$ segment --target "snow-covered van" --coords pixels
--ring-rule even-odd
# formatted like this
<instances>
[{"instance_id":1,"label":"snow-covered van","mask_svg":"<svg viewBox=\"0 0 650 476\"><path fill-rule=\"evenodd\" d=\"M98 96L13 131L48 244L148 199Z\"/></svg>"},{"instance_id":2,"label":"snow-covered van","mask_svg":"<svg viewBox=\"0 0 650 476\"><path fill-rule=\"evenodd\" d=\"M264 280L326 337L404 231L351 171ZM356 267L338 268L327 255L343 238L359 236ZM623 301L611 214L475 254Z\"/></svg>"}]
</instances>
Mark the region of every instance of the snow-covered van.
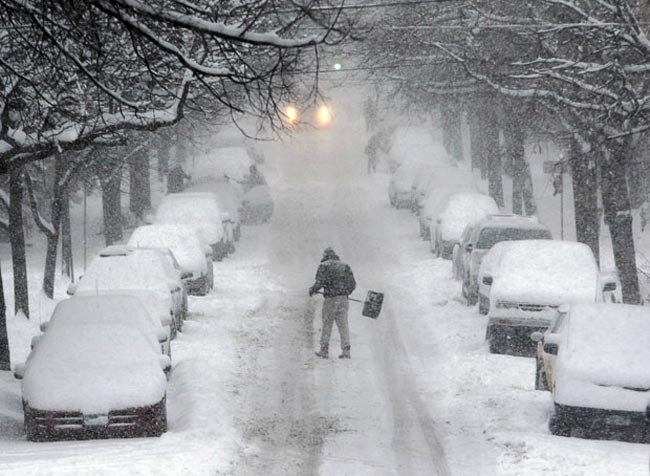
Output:
<instances>
[{"instance_id":1,"label":"snow-covered van","mask_svg":"<svg viewBox=\"0 0 650 476\"><path fill-rule=\"evenodd\" d=\"M531 332L544 331L548 328L560 305L564 304L621 301L620 282L614 273L601 273L591 249L585 244L566 241L538 240L523 240L509 243L492 272L486 338L492 353L513 353L521 355L534 355L535 347L530 339Z\"/></svg>"},{"instance_id":2,"label":"snow-covered van","mask_svg":"<svg viewBox=\"0 0 650 476\"><path fill-rule=\"evenodd\" d=\"M647 418L648 407L650 403L650 345L650 308L636 305L600 303L570 305L565 313L560 314L553 327L542 336L538 333L532 336L538 341L538 352L547 357L541 371L550 379L554 408L549 424L552 434L571 437L573 430L580 429L584 435L629 440L643 440L650 443L650 424Z\"/></svg>"}]
</instances>

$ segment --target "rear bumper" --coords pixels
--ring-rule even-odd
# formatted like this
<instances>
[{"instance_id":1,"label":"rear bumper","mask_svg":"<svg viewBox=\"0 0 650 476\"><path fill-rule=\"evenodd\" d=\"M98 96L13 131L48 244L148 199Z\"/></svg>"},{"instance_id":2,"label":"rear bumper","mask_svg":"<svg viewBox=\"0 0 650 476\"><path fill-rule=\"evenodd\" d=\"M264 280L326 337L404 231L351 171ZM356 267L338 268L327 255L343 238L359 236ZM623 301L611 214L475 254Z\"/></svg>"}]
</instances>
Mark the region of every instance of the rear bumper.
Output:
<instances>
[{"instance_id":1,"label":"rear bumper","mask_svg":"<svg viewBox=\"0 0 650 476\"><path fill-rule=\"evenodd\" d=\"M196 278L191 278L184 281L185 286L187 290L188 294L195 294L199 292L205 288L206 284L209 288L209 279L207 275L203 274Z\"/></svg>"},{"instance_id":2,"label":"rear bumper","mask_svg":"<svg viewBox=\"0 0 650 476\"><path fill-rule=\"evenodd\" d=\"M589 432L589 436L636 441L650 441L650 417L648 412L634 412L571 406L555 404L553 418L574 429L578 428Z\"/></svg>"},{"instance_id":3,"label":"rear bumper","mask_svg":"<svg viewBox=\"0 0 650 476\"><path fill-rule=\"evenodd\" d=\"M486 340L500 343L502 348L507 349L509 354L525 356L534 356L536 353L537 343L531 340L530 336L534 332L538 331L543 332L547 330L550 324L549 320L523 319L508 319L496 317L491 317L488 321L486 332Z\"/></svg>"},{"instance_id":4,"label":"rear bumper","mask_svg":"<svg viewBox=\"0 0 650 476\"><path fill-rule=\"evenodd\" d=\"M80 412L65 412L36 410L23 403L24 413L24 423L28 439L33 441L108 438L123 438L149 436L159 436L167 430L166 411L166 399L164 398L157 403L149 406L110 411L107 415L91 417L85 416Z\"/></svg>"}]
</instances>

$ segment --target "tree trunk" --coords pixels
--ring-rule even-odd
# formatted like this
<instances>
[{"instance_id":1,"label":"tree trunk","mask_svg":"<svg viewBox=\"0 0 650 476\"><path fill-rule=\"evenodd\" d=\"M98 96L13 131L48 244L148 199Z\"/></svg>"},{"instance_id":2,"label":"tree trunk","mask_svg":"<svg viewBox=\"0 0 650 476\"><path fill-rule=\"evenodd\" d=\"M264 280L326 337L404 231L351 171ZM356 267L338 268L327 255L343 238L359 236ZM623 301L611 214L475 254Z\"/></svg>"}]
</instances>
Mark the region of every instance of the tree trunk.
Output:
<instances>
[{"instance_id":1,"label":"tree trunk","mask_svg":"<svg viewBox=\"0 0 650 476\"><path fill-rule=\"evenodd\" d=\"M167 138L167 134L163 131L158 131L157 146L157 152L158 170L159 182L163 181L167 175L169 170L170 154L170 146L169 142Z\"/></svg>"},{"instance_id":2,"label":"tree trunk","mask_svg":"<svg viewBox=\"0 0 650 476\"><path fill-rule=\"evenodd\" d=\"M129 206L132 213L141 221L144 217L144 211L151 208L150 175L150 164L148 152L144 147L142 147L129 158Z\"/></svg>"},{"instance_id":3,"label":"tree trunk","mask_svg":"<svg viewBox=\"0 0 650 476\"><path fill-rule=\"evenodd\" d=\"M0 371L8 371L11 369L10 364L10 352L6 321L6 308L4 291L2 279L2 274L0 269Z\"/></svg>"},{"instance_id":4,"label":"tree trunk","mask_svg":"<svg viewBox=\"0 0 650 476\"><path fill-rule=\"evenodd\" d=\"M121 204L121 167L118 167L118 170L114 170L110 175L107 180L102 182L102 200L105 240L107 247L122 239L123 235L122 225Z\"/></svg>"},{"instance_id":5,"label":"tree trunk","mask_svg":"<svg viewBox=\"0 0 650 476\"><path fill-rule=\"evenodd\" d=\"M482 136L487 157L487 172L489 187L489 194L495 201L499 207L504 207L504 202L501 163L499 137L499 129L496 111L489 107L484 109L484 113L482 119L484 119L482 126L483 130Z\"/></svg>"},{"instance_id":6,"label":"tree trunk","mask_svg":"<svg viewBox=\"0 0 650 476\"><path fill-rule=\"evenodd\" d=\"M612 240L615 262L622 284L623 303L640 304L640 295L635 256L635 248L633 236L632 219L628 190L626 180L626 162L629 149L629 144L612 143L607 145L601 165L602 195L606 218Z\"/></svg>"},{"instance_id":7,"label":"tree trunk","mask_svg":"<svg viewBox=\"0 0 650 476\"><path fill-rule=\"evenodd\" d=\"M592 250L595 257L599 262L599 231L600 219L598 207L598 177L595 157L592 151L584 151L579 143L574 140L571 144L569 161L570 161L574 198L575 222L577 241L588 245Z\"/></svg>"},{"instance_id":8,"label":"tree trunk","mask_svg":"<svg viewBox=\"0 0 650 476\"><path fill-rule=\"evenodd\" d=\"M74 282L74 270L72 250L70 211L69 194L66 186L66 189L63 193L61 203L61 239L62 275L66 276Z\"/></svg>"},{"instance_id":9,"label":"tree trunk","mask_svg":"<svg viewBox=\"0 0 650 476\"><path fill-rule=\"evenodd\" d=\"M443 144L453 162L458 162L463 160L462 142L461 123L462 125L461 114L462 110L457 102L453 98L441 102L440 107L441 121L443 136Z\"/></svg>"},{"instance_id":10,"label":"tree trunk","mask_svg":"<svg viewBox=\"0 0 650 476\"><path fill-rule=\"evenodd\" d=\"M55 158L55 166L53 196L51 207L51 215L50 222L53 228L46 234L47 240L46 251L45 268L43 282L43 289L46 296L52 299L53 295L59 237L60 233L61 212L64 199L64 191L60 185L61 180L65 171L65 159L58 153Z\"/></svg>"},{"instance_id":11,"label":"tree trunk","mask_svg":"<svg viewBox=\"0 0 650 476\"><path fill-rule=\"evenodd\" d=\"M530 168L525 158L525 134L521 123L516 116L510 115L507 121L507 126L504 130L504 134L506 143L506 151L511 168L513 185L512 194L512 210L515 214L528 216L536 214L536 205L533 194Z\"/></svg>"},{"instance_id":12,"label":"tree trunk","mask_svg":"<svg viewBox=\"0 0 650 476\"><path fill-rule=\"evenodd\" d=\"M472 169L477 169L481 171L482 178L485 178L485 169L483 148L480 135L481 131L480 121L480 117L476 109L472 109L468 110L468 121L470 141L470 145L471 165Z\"/></svg>"},{"instance_id":13,"label":"tree trunk","mask_svg":"<svg viewBox=\"0 0 650 476\"><path fill-rule=\"evenodd\" d=\"M11 169L10 176L10 197L9 220L9 233L11 245L13 271L14 273L14 293L15 305L14 309L16 314L22 311L26 317L29 317L29 301L26 256L23 217L23 169L21 167Z\"/></svg>"}]
</instances>

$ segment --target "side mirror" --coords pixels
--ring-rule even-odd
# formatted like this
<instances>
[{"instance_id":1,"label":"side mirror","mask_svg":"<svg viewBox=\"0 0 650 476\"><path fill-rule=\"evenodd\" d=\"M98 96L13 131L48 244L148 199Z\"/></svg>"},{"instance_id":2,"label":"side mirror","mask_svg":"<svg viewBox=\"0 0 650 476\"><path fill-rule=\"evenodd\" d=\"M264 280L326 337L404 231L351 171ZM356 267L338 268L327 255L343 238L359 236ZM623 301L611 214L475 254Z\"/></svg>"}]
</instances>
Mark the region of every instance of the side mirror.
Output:
<instances>
[{"instance_id":1,"label":"side mirror","mask_svg":"<svg viewBox=\"0 0 650 476\"><path fill-rule=\"evenodd\" d=\"M170 372L171 370L171 359L166 355L160 355L159 357L159 361L161 368L166 374Z\"/></svg>"},{"instance_id":2,"label":"side mirror","mask_svg":"<svg viewBox=\"0 0 650 476\"><path fill-rule=\"evenodd\" d=\"M19 380L23 379L25 370L25 366L26 367L24 363L18 363L14 368L13 374L14 378Z\"/></svg>"},{"instance_id":3,"label":"side mirror","mask_svg":"<svg viewBox=\"0 0 650 476\"><path fill-rule=\"evenodd\" d=\"M472 243L468 243L465 248L465 251L469 253L471 253L473 249L473 247Z\"/></svg>"},{"instance_id":4,"label":"side mirror","mask_svg":"<svg viewBox=\"0 0 650 476\"><path fill-rule=\"evenodd\" d=\"M484 276L482 280L483 284L486 285L491 286L493 282L493 278L490 276Z\"/></svg>"},{"instance_id":5,"label":"side mirror","mask_svg":"<svg viewBox=\"0 0 650 476\"><path fill-rule=\"evenodd\" d=\"M46 331L49 324L49 321L45 321L40 324L39 328L41 332L45 332Z\"/></svg>"},{"instance_id":6,"label":"side mirror","mask_svg":"<svg viewBox=\"0 0 650 476\"><path fill-rule=\"evenodd\" d=\"M167 331L161 327L157 332L157 336L156 336L159 343L164 343L168 341L169 340L169 336Z\"/></svg>"},{"instance_id":7,"label":"side mirror","mask_svg":"<svg viewBox=\"0 0 650 476\"><path fill-rule=\"evenodd\" d=\"M32 350L37 346L38 342L42 339L42 335L38 335L40 336L35 336L32 338L30 346L31 350Z\"/></svg>"},{"instance_id":8,"label":"side mirror","mask_svg":"<svg viewBox=\"0 0 650 476\"><path fill-rule=\"evenodd\" d=\"M165 327L169 327L172 323L173 321L171 309L169 313L170 314L165 314L161 315L160 320L162 326Z\"/></svg>"},{"instance_id":9,"label":"side mirror","mask_svg":"<svg viewBox=\"0 0 650 476\"><path fill-rule=\"evenodd\" d=\"M222 222L224 222L226 223L231 221L231 218L229 213L227 212L222 212L221 217L222 218Z\"/></svg>"},{"instance_id":10,"label":"side mirror","mask_svg":"<svg viewBox=\"0 0 650 476\"><path fill-rule=\"evenodd\" d=\"M616 282L608 282L604 284L603 288L603 292L611 292L616 290L617 289L617 285Z\"/></svg>"},{"instance_id":11,"label":"side mirror","mask_svg":"<svg viewBox=\"0 0 650 476\"><path fill-rule=\"evenodd\" d=\"M155 221L155 216L152 214L148 213L144 215L143 219L146 224L153 224Z\"/></svg>"},{"instance_id":12,"label":"side mirror","mask_svg":"<svg viewBox=\"0 0 650 476\"><path fill-rule=\"evenodd\" d=\"M539 331L534 331L530 336L531 340L534 342L540 342L543 338L543 333Z\"/></svg>"},{"instance_id":13,"label":"side mirror","mask_svg":"<svg viewBox=\"0 0 650 476\"><path fill-rule=\"evenodd\" d=\"M552 355L557 355L559 348L558 344L549 342L546 342L543 348L545 353Z\"/></svg>"},{"instance_id":14,"label":"side mirror","mask_svg":"<svg viewBox=\"0 0 650 476\"><path fill-rule=\"evenodd\" d=\"M66 294L70 296L73 296L76 292L78 288L79 282L79 281L75 282L70 283L67 289Z\"/></svg>"}]
</instances>

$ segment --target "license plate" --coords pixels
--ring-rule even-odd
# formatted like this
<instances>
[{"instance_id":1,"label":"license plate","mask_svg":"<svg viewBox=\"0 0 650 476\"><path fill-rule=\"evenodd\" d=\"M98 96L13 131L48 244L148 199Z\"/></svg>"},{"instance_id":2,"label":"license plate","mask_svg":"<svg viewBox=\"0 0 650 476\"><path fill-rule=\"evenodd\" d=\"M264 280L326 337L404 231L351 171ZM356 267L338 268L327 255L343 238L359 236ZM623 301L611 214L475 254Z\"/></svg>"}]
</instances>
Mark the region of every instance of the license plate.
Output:
<instances>
[{"instance_id":1,"label":"license plate","mask_svg":"<svg viewBox=\"0 0 650 476\"><path fill-rule=\"evenodd\" d=\"M629 426L631 423L631 417L627 416L619 415L611 415L606 417L606 423L610 425L617 426Z\"/></svg>"},{"instance_id":2,"label":"license plate","mask_svg":"<svg viewBox=\"0 0 650 476\"><path fill-rule=\"evenodd\" d=\"M108 415L84 415L84 426L107 426L109 421Z\"/></svg>"}]
</instances>

